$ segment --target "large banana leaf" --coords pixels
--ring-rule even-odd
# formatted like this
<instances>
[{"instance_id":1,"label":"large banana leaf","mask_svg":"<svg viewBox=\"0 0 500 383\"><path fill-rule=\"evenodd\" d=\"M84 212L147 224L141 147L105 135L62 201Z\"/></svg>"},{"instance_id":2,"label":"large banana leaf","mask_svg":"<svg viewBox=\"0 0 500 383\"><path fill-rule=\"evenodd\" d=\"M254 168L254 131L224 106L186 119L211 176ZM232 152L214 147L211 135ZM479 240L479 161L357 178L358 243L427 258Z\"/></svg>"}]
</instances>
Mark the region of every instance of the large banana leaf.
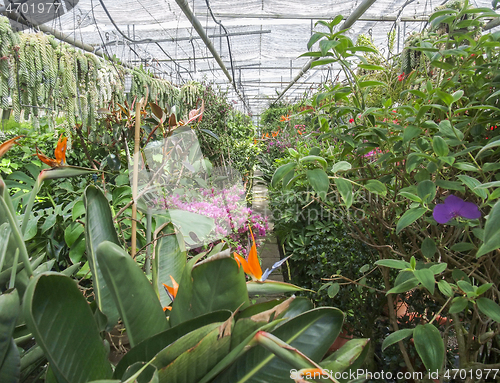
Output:
<instances>
[{"instance_id":1,"label":"large banana leaf","mask_svg":"<svg viewBox=\"0 0 500 383\"><path fill-rule=\"evenodd\" d=\"M102 273L101 269L96 257L96 250L100 243L105 241L109 241L119 245L119 241L114 226L111 212L108 201L102 192L94 186L88 186L84 193L84 202L86 213L85 238L86 242L86 252L89 265L92 273L94 293L97 305L99 309L107 318L107 330L111 328L117 323L119 316L118 311Z\"/></svg>"},{"instance_id":2,"label":"large banana leaf","mask_svg":"<svg viewBox=\"0 0 500 383\"><path fill-rule=\"evenodd\" d=\"M96 256L104 279L125 326L130 343L132 347L144 340L167 329L168 325L164 312L151 284L144 273L132 258L119 246L111 242L104 241L97 247Z\"/></svg>"},{"instance_id":3,"label":"large banana leaf","mask_svg":"<svg viewBox=\"0 0 500 383\"><path fill-rule=\"evenodd\" d=\"M115 368L114 377L118 378L122 377L127 367L139 361L146 362L154 358L160 351L180 338L190 332L209 324L217 322L222 322L228 319L231 314L229 311L217 311L193 319L180 324L143 341L133 348L123 357Z\"/></svg>"},{"instance_id":4,"label":"large banana leaf","mask_svg":"<svg viewBox=\"0 0 500 383\"><path fill-rule=\"evenodd\" d=\"M219 327L215 328L194 346L186 350L166 366L159 366L153 362L158 368L159 381L163 383L198 383L203 376L207 373L221 360L229 353L230 347L230 338L231 340L230 330L224 331L223 326L232 326L227 322Z\"/></svg>"},{"instance_id":5,"label":"large banana leaf","mask_svg":"<svg viewBox=\"0 0 500 383\"><path fill-rule=\"evenodd\" d=\"M16 290L8 291L0 295L0 382L8 382L13 381L7 379L8 375L12 374L13 377L19 377L19 369L20 361L16 346L12 339L16 322L20 309L20 303L18 294Z\"/></svg>"},{"instance_id":6,"label":"large banana leaf","mask_svg":"<svg viewBox=\"0 0 500 383\"><path fill-rule=\"evenodd\" d=\"M333 308L318 308L297 316L290 320L280 325L271 333L291 346L296 348L313 360L319 362L340 332L343 321L343 314L340 310ZM213 383L239 383L246 382L259 383L263 382L284 383L290 383L290 370L292 366L279 359L275 355L259 346L251 349L239 358L215 379Z\"/></svg>"},{"instance_id":7,"label":"large banana leaf","mask_svg":"<svg viewBox=\"0 0 500 383\"><path fill-rule=\"evenodd\" d=\"M245 308L249 303L243 268L239 268L236 262L231 258L219 258L212 260L210 258L195 266L191 271L186 266L184 274L179 285L179 289L176 297L173 303L170 318L171 325L176 325L185 321L210 312L218 310L227 310L234 311L239 308Z\"/></svg>"},{"instance_id":8,"label":"large banana leaf","mask_svg":"<svg viewBox=\"0 0 500 383\"><path fill-rule=\"evenodd\" d=\"M155 238L158 238L154 245L153 268L153 285L163 307L167 306L172 302L167 294L162 284L165 283L173 288L170 276L172 276L176 282L179 282L182 276L184 267L186 267L187 255L182 236L177 233L172 223L169 223L157 232L155 232Z\"/></svg>"},{"instance_id":9,"label":"large banana leaf","mask_svg":"<svg viewBox=\"0 0 500 383\"><path fill-rule=\"evenodd\" d=\"M166 347L153 358L152 363L159 370L165 368L177 359L181 355L186 352L188 352L198 345L207 335L214 331L219 332L219 328L224 323L218 323L216 322L197 329L185 335ZM191 368L196 368L194 364Z\"/></svg>"},{"instance_id":10,"label":"large banana leaf","mask_svg":"<svg viewBox=\"0 0 500 383\"><path fill-rule=\"evenodd\" d=\"M291 304L296 299L295 297L291 297L286 300L276 300L257 304L250 306L241 312L233 329L231 341L231 347L232 351L237 345L244 341L251 333L284 314ZM268 303L274 303L277 302L280 304L275 304L269 307ZM259 309L263 309L260 311L256 311Z\"/></svg>"},{"instance_id":11,"label":"large banana leaf","mask_svg":"<svg viewBox=\"0 0 500 383\"><path fill-rule=\"evenodd\" d=\"M32 275L32 270L29 259L23 236L21 231L16 212L14 208L9 194L9 190L5 187L4 181L0 177L0 183L2 187L0 187L0 226L6 223L11 228L7 248L4 257L4 265L12 266L14 256L16 249L19 249L19 259L24 263L24 267L29 277ZM3 237L8 234L3 233Z\"/></svg>"},{"instance_id":12,"label":"large banana leaf","mask_svg":"<svg viewBox=\"0 0 500 383\"><path fill-rule=\"evenodd\" d=\"M342 372L348 369L351 371L355 371L363 362L366 356L368 349L367 345L371 339L352 339L342 346L342 347L320 363L323 368L334 374L338 372Z\"/></svg>"},{"instance_id":13,"label":"large banana leaf","mask_svg":"<svg viewBox=\"0 0 500 383\"><path fill-rule=\"evenodd\" d=\"M282 318L288 320L308 311L313 309L313 305L311 301L304 297L296 297L290 304L287 310L278 316L278 318Z\"/></svg>"},{"instance_id":14,"label":"large banana leaf","mask_svg":"<svg viewBox=\"0 0 500 383\"><path fill-rule=\"evenodd\" d=\"M0 365L0 382L5 383L18 383L20 376L20 355L17 347L12 337L7 345L4 361Z\"/></svg>"},{"instance_id":15,"label":"large banana leaf","mask_svg":"<svg viewBox=\"0 0 500 383\"><path fill-rule=\"evenodd\" d=\"M111 378L112 372L111 366L107 359L107 353L101 338L90 307L73 280L61 274L49 272L45 274L40 274L32 279L25 293L23 305L23 313L29 329L33 334L37 343L43 350L59 383L85 383L92 380Z\"/></svg>"},{"instance_id":16,"label":"large banana leaf","mask_svg":"<svg viewBox=\"0 0 500 383\"><path fill-rule=\"evenodd\" d=\"M258 295L275 294L281 294L290 292L305 291L313 291L308 289L302 288L298 286L284 282L268 280L263 282L257 281L251 281L247 282L248 294L252 296Z\"/></svg>"}]
</instances>

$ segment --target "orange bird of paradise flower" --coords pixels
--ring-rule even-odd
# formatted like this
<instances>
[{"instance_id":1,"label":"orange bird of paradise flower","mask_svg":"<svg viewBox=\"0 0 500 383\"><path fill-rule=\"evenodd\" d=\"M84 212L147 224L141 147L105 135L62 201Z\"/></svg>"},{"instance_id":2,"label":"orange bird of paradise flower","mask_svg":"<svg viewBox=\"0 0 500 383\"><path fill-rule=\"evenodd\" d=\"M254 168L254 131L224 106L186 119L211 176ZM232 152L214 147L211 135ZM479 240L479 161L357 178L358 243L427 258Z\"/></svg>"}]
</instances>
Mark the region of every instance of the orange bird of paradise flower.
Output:
<instances>
[{"instance_id":1,"label":"orange bird of paradise flower","mask_svg":"<svg viewBox=\"0 0 500 383\"><path fill-rule=\"evenodd\" d=\"M172 276L171 274L170 277L173 287L168 286L167 284L163 283L163 285L168 295L172 301L174 300L177 294L179 286L178 284ZM168 306L163 308L164 311L169 310L173 309L172 308L171 306Z\"/></svg>"},{"instance_id":2,"label":"orange bird of paradise flower","mask_svg":"<svg viewBox=\"0 0 500 383\"><path fill-rule=\"evenodd\" d=\"M1 157L9 150L12 145L17 144L19 144L15 141L25 136L20 135L6 141L1 144L0 145L0 157Z\"/></svg>"},{"instance_id":3,"label":"orange bird of paradise flower","mask_svg":"<svg viewBox=\"0 0 500 383\"><path fill-rule=\"evenodd\" d=\"M264 282L268 277L274 270L282 265L290 256L287 257L275 263L272 267L267 269L263 273L259 262L257 253L257 249L253 233L250 227L249 228L250 233L252 241L252 245L248 255L247 259L234 252L234 258L238 265L243 267L244 272L251 277L253 281Z\"/></svg>"},{"instance_id":4,"label":"orange bird of paradise flower","mask_svg":"<svg viewBox=\"0 0 500 383\"><path fill-rule=\"evenodd\" d=\"M67 147L67 138L62 136L62 133L59 139L54 153L56 159L52 159L46 156L42 153L36 148L37 155L40 160L44 163L48 165L53 168L55 167L59 167L67 165L65 155Z\"/></svg>"}]
</instances>

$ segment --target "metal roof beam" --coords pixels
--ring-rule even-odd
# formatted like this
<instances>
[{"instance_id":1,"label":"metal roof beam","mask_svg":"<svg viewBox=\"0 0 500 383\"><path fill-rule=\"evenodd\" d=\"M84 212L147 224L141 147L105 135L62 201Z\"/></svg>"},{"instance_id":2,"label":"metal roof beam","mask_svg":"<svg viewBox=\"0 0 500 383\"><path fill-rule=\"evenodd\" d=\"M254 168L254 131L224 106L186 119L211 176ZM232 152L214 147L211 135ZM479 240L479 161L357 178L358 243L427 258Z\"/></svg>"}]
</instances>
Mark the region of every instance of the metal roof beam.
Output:
<instances>
[{"instance_id":1,"label":"metal roof beam","mask_svg":"<svg viewBox=\"0 0 500 383\"><path fill-rule=\"evenodd\" d=\"M337 14L321 16L311 16L295 14L280 14L258 13L251 14L239 13L214 13L215 16L223 18L250 18L273 19L280 19L303 20L330 20L336 17ZM384 15L376 17L359 17L358 20L361 21L383 21L392 22L397 21L397 16L382 16ZM408 17L403 17L399 20L407 22L428 22L428 16L410 16Z\"/></svg>"},{"instance_id":2,"label":"metal roof beam","mask_svg":"<svg viewBox=\"0 0 500 383\"><path fill-rule=\"evenodd\" d=\"M200 37L214 57L214 58L219 65L230 82L233 86L235 91L245 106L250 111L248 106L244 98L238 89L226 67L218 53L215 49L211 41L206 34L204 29L200 22L194 14L191 9L187 1L188 0L176 0L176 2L179 6Z\"/></svg>"},{"instance_id":3,"label":"metal roof beam","mask_svg":"<svg viewBox=\"0 0 500 383\"><path fill-rule=\"evenodd\" d=\"M377 1L375 0L364 0L351 14L344 22L340 27L339 30L349 29L368 9L372 5ZM280 100L287 91L311 68L311 64L318 58L314 58L309 61L304 66L296 76L278 96L273 103L273 104Z\"/></svg>"},{"instance_id":4,"label":"metal roof beam","mask_svg":"<svg viewBox=\"0 0 500 383\"><path fill-rule=\"evenodd\" d=\"M219 38L228 36L232 37L233 36L242 36L260 34L264 34L271 33L271 30L255 30L257 31L236 32L225 34L216 34L207 36L210 38ZM170 38L160 39L156 39L153 41L157 43L166 42L171 42L173 43L181 41L188 41L196 39L203 39L199 36L187 36L185 37ZM125 45L125 42L122 40L115 40L109 42L105 44L106 46L111 45ZM133 43L136 44L150 44L152 41L142 41L144 42Z\"/></svg>"}]
</instances>

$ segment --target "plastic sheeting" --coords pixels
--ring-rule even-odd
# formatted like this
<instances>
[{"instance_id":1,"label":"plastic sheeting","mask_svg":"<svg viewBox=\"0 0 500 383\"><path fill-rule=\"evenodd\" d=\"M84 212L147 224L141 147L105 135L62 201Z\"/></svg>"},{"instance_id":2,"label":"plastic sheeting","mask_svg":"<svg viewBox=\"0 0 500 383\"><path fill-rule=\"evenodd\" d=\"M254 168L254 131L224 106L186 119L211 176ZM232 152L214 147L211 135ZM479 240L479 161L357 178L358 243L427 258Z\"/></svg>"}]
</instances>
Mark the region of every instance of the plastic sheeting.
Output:
<instances>
[{"instance_id":1,"label":"plastic sheeting","mask_svg":"<svg viewBox=\"0 0 500 383\"><path fill-rule=\"evenodd\" d=\"M348 17L362 1L350 0L297 1L277 0L208 0L216 20L223 24L229 35L231 56L223 29L215 23L210 14L206 0L189 0L189 5L202 25L229 72L233 76L240 95L235 92L225 75L178 5L175 0L102 0L119 32L104 10L100 0L80 0L75 8L57 19L46 24L125 62L135 65L146 65L151 72L178 84L193 80L204 80L213 82L228 90L228 96L237 108L258 117L298 73L309 59L297 57L307 50L307 43L314 30L321 30L322 26L315 26L317 19L330 19L339 14ZM353 25L348 34L354 41L359 33L371 36L376 46L383 52L387 52L388 32L396 27L395 53L402 50L406 36L425 27L425 20L443 0L377 0ZM306 92L316 89L321 82L337 77L338 69L333 65L329 67L317 67L310 69L282 98L289 101L297 100ZM470 3L479 7L491 7L489 0L477 0ZM246 98L246 108L240 96Z\"/></svg>"}]
</instances>

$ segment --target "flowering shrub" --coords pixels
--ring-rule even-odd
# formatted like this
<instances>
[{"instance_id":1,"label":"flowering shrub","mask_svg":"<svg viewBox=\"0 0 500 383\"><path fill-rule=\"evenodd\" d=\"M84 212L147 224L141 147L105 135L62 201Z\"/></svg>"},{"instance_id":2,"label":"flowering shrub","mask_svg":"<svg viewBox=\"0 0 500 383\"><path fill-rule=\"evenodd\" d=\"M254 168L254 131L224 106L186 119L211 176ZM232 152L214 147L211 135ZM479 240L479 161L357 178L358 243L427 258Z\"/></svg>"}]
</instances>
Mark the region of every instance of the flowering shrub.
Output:
<instances>
[{"instance_id":1,"label":"flowering shrub","mask_svg":"<svg viewBox=\"0 0 500 383\"><path fill-rule=\"evenodd\" d=\"M249 236L249 224L252 228L256 238L264 239L269 228L267 218L253 212L246 205L244 196L245 192L243 188L237 184L227 189L206 189L200 188L196 190L191 190L189 194L171 194L167 197L155 200L158 209L177 209L199 214L213 219L215 223L215 227L205 242L214 242L218 239L223 238L230 243L231 247L237 251L246 254L246 247Z\"/></svg>"},{"instance_id":2,"label":"flowering shrub","mask_svg":"<svg viewBox=\"0 0 500 383\"><path fill-rule=\"evenodd\" d=\"M315 190L317 203L335 212L342 205L344 214L338 214L354 236L377 250L379 260L373 265L383 279L383 285L362 287L385 290L387 298L389 320L393 333L383 341L382 350L397 344L409 372L421 369L443 372L454 365L446 361L458 355L459 366L472 373L499 365L500 357L490 350L499 348L500 319L498 249L500 245L500 187L499 176L500 140L495 129L500 113L497 105L500 89L498 64L500 41L500 33L479 34L480 18L498 16L494 11L482 9L471 10L465 2L459 9L444 8L430 17L430 28L404 50L411 53L411 63L395 61L384 65L367 64L361 56L363 74L355 75L351 58L362 53L378 54L371 46L355 46L347 36L333 30L341 19L323 23L331 33L315 33L310 40L309 49L319 40L319 50L305 53L318 59L311 66L339 62L349 84L336 84L313 99L315 122L320 126L321 152L313 155L296 152L274 174L273 183L293 188L306 182ZM415 307L416 297L423 294L433 303L414 313L415 324L400 322L395 302L402 301L410 308ZM447 350L445 346L450 332L457 340L457 346ZM373 100L373 89L387 89L386 96ZM342 287L333 280L329 288L338 292ZM396 270L398 274L393 282L389 275ZM416 350L419 359L411 358L412 350ZM394 68L401 68L400 73L399 77L394 75ZM347 121L345 116L358 116Z\"/></svg>"}]
</instances>

